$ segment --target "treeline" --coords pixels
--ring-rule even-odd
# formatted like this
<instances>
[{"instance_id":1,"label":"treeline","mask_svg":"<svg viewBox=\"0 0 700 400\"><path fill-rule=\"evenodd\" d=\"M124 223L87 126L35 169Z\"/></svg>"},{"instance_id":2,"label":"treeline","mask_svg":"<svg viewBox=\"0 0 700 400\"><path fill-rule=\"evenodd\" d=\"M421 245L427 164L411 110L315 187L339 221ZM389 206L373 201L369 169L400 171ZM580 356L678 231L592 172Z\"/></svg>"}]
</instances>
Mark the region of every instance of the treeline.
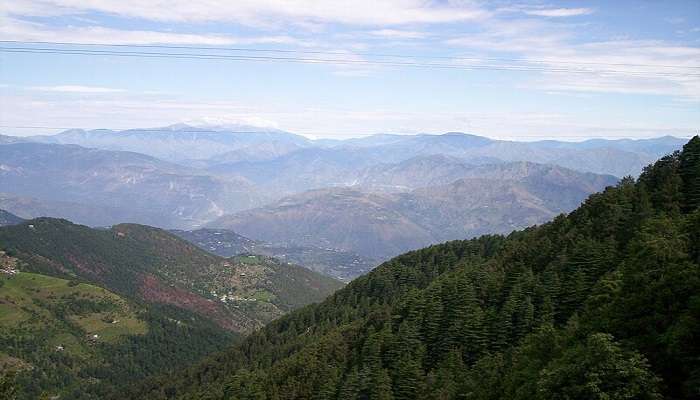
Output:
<instances>
[{"instance_id":1,"label":"treeline","mask_svg":"<svg viewBox=\"0 0 700 400\"><path fill-rule=\"evenodd\" d=\"M237 346L186 371L150 381L131 392L131 398L262 399L640 399L680 399L700 397L700 138L694 137L680 152L667 156L645 169L639 179L625 178L619 184L589 198L579 209L550 223L502 237L492 236L434 246L397 257L357 280L321 304L304 308L272 323Z\"/></svg>"}]
</instances>

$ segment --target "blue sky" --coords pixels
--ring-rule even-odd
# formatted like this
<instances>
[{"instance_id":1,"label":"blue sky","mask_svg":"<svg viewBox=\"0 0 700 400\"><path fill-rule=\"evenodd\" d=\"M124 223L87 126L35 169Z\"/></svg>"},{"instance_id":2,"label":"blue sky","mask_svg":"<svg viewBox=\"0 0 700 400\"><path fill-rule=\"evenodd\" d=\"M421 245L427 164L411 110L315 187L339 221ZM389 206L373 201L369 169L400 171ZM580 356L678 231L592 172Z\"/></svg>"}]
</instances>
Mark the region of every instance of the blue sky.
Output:
<instances>
[{"instance_id":1,"label":"blue sky","mask_svg":"<svg viewBox=\"0 0 700 400\"><path fill-rule=\"evenodd\" d=\"M700 1L474 1L364 0L348 1L216 0L198 1L86 0L4 1L0 6L0 40L87 43L92 46L3 43L2 48L24 47L286 57L325 60L317 63L98 56L0 52L0 126L40 126L58 129L0 128L2 133L20 135L57 132L61 128L121 128L162 126L180 122L199 124L244 124L275 127L314 137L346 138L378 133L436 133L462 131L496 138L530 140L545 138L577 140L593 137L651 137L665 135L690 136L700 128ZM142 45L209 47L197 50L129 47ZM420 67L386 65L386 62L417 63Z\"/></svg>"}]
</instances>

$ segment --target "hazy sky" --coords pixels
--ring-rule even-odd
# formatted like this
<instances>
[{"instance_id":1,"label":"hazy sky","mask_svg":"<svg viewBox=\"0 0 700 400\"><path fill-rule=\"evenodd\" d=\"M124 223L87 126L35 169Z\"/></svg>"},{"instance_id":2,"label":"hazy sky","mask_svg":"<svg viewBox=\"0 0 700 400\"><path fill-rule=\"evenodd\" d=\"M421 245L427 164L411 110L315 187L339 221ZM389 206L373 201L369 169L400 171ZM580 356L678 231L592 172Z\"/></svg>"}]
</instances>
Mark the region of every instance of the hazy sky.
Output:
<instances>
[{"instance_id":1,"label":"hazy sky","mask_svg":"<svg viewBox=\"0 0 700 400\"><path fill-rule=\"evenodd\" d=\"M378 133L403 133L461 131L497 138L577 140L588 137L647 137L665 135L689 136L700 128L700 1L482 1L358 0L348 1L300 0L153 0L3 0L0 4L0 40L123 45L114 47L43 44L1 43L0 62L0 125L18 127L42 126L58 129L0 128L1 133L21 135L58 132L59 128L121 128L162 126L180 122L235 123L270 126L311 136L340 138ZM41 49L117 51L123 55L36 54ZM230 56L276 57L276 61L231 60ZM206 59L172 58L161 53L207 55ZM196 46L210 49L139 47L134 45ZM141 52L140 56L124 56L123 52Z\"/></svg>"}]
</instances>

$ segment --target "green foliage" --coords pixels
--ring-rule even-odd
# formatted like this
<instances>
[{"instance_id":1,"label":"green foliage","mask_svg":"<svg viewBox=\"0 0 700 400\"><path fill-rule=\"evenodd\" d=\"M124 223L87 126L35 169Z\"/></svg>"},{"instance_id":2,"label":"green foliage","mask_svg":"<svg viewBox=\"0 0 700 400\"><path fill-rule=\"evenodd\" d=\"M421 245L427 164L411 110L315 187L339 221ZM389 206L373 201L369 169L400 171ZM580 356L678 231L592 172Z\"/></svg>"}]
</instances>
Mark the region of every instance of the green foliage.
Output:
<instances>
[{"instance_id":1,"label":"green foliage","mask_svg":"<svg viewBox=\"0 0 700 400\"><path fill-rule=\"evenodd\" d=\"M542 226L513 233L506 238L498 236L451 242L401 255L356 280L321 304L304 308L274 322L236 346L184 372L152 380L130 394L131 398L398 399L677 399L700 397L700 249L700 215L694 202L698 180L696 155L699 141L696 137L684 149L648 167L636 182L626 177L619 185L589 198L578 210Z\"/></svg>"},{"instance_id":2,"label":"green foliage","mask_svg":"<svg viewBox=\"0 0 700 400\"><path fill-rule=\"evenodd\" d=\"M683 196L683 209L687 212L692 212L700 207L700 137L696 136L691 139L684 147L679 159L679 174L682 180Z\"/></svg>"},{"instance_id":3,"label":"green foliage","mask_svg":"<svg viewBox=\"0 0 700 400\"><path fill-rule=\"evenodd\" d=\"M8 368L4 368L0 370L0 399L7 400L15 400L17 395L17 386L15 381L16 371Z\"/></svg>"},{"instance_id":4,"label":"green foliage","mask_svg":"<svg viewBox=\"0 0 700 400\"><path fill-rule=\"evenodd\" d=\"M577 400L637 399L640 400L650 400L661 399L658 389L658 378L650 371L646 359L637 352L623 350L618 343L614 343L612 335L599 333L587 337L585 341L575 343L564 350L560 357L553 360L542 369L537 384L536 398L544 400L558 398Z\"/></svg>"},{"instance_id":5,"label":"green foliage","mask_svg":"<svg viewBox=\"0 0 700 400\"><path fill-rule=\"evenodd\" d=\"M222 326L240 333L246 333L291 310L322 299L343 286L340 282L297 266L289 265L268 257L242 257L226 259L208 253L168 232L152 227L130 224L118 225L108 230L93 229L63 220L48 218L39 218L24 224L0 228L0 247L21 261L23 270L79 281L93 282L129 298L151 301L153 297L160 299L169 299L170 303L204 315L218 322ZM182 291L187 291L191 298L195 296L199 302L177 301L184 296ZM217 307L201 306L210 300L216 301ZM147 286L147 276L156 284Z\"/></svg>"},{"instance_id":6,"label":"green foliage","mask_svg":"<svg viewBox=\"0 0 700 400\"><path fill-rule=\"evenodd\" d=\"M22 272L14 275L0 275L0 320L0 370L13 372L0 378L1 398L9 398L11 388L16 399L30 399L60 395L65 398L78 399L100 399L128 382L165 371L172 371L174 366L190 363L231 341L231 336L200 317L174 309L165 309L153 306L146 308L99 287L36 274Z\"/></svg>"}]
</instances>

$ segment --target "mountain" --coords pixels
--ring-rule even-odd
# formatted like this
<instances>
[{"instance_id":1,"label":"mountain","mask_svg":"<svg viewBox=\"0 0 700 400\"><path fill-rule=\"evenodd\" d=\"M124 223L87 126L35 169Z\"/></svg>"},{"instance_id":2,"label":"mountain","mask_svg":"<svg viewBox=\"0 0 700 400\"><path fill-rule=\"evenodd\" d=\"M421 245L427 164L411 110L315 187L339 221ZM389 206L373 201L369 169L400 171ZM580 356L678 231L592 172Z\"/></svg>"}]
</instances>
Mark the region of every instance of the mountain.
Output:
<instances>
[{"instance_id":1,"label":"mountain","mask_svg":"<svg viewBox=\"0 0 700 400\"><path fill-rule=\"evenodd\" d=\"M244 179L229 177L225 179L214 177L189 168L163 161L138 153L89 149L80 146L32 143L0 144L0 185L14 197L29 197L49 205L43 209L58 210L58 215L70 214L78 217L82 215L68 211L72 206L66 203L83 204L90 208L104 211L103 219L81 218L77 221L98 225L109 225L124 221L151 224L163 227L195 227L224 213L248 208L261 203L263 197ZM20 206L12 210L22 215ZM99 216L99 212L93 212L92 216ZM30 209L25 214L35 214Z\"/></svg>"},{"instance_id":2,"label":"mountain","mask_svg":"<svg viewBox=\"0 0 700 400\"><path fill-rule=\"evenodd\" d=\"M304 246L312 245L354 252L369 258L382 258L413 248L418 248L435 240L424 227L418 225L394 209L396 200L390 196L367 193L347 188L334 188L332 189L320 189L285 198L268 206L223 217L212 222L208 227L230 229L249 237L274 243Z\"/></svg>"},{"instance_id":3,"label":"mountain","mask_svg":"<svg viewBox=\"0 0 700 400\"><path fill-rule=\"evenodd\" d=\"M667 156L645 169L636 182L632 177L589 197L579 208L544 225L502 236L490 235L470 240L449 242L405 254L388 261L319 304L298 310L273 322L235 346L205 360L187 370L149 380L120 398L223 399L256 398L303 399L517 399L680 399L695 398L699 395L700 351L698 344L700 276L700 137L694 137L681 152Z\"/></svg>"},{"instance_id":4,"label":"mountain","mask_svg":"<svg viewBox=\"0 0 700 400\"><path fill-rule=\"evenodd\" d=\"M79 278L129 297L150 303L171 305L206 317L225 329L240 333L247 333L292 309L322 299L334 290L342 286L339 282L298 266L290 265L268 257L248 256L227 259L210 254L166 231L142 225L121 224L108 229L93 229L63 220L40 218L18 225L0 228L0 245L27 264L26 271L68 278Z\"/></svg>"},{"instance_id":5,"label":"mountain","mask_svg":"<svg viewBox=\"0 0 700 400\"><path fill-rule=\"evenodd\" d=\"M368 258L383 259L437 242L489 233L505 233L534 224L545 222L560 213L572 210L589 194L616 182L615 177L581 173L554 166L529 163L516 163L481 166L472 166L441 157L413 159L396 166L375 167L356 188L336 188L315 190L285 198L271 205L222 217L209 224L210 227L230 229L249 237L270 242L307 246L314 245L354 252ZM458 177L462 178L448 184L416 189L409 192L389 193L369 192L362 190L363 185L371 187L409 189L423 184L448 182ZM424 168L436 163L446 168ZM408 176L422 175L411 182ZM415 173L414 169L427 172Z\"/></svg>"},{"instance_id":6,"label":"mountain","mask_svg":"<svg viewBox=\"0 0 700 400\"><path fill-rule=\"evenodd\" d=\"M458 133L450 133L442 135L384 135L341 141L332 146L307 147L272 159L239 159L229 162L213 159L198 165L215 175L243 177L277 196L287 195L313 189L342 186L362 185L373 191L382 190L394 191L449 183L464 176L459 176L474 166L516 162L528 162L555 165L579 171L622 177L628 175L637 176L645 165L681 147L684 141L676 138L666 137L656 139L611 141L595 140L575 143L551 141L535 142L517 142L493 140L477 136Z\"/></svg>"},{"instance_id":7,"label":"mountain","mask_svg":"<svg viewBox=\"0 0 700 400\"><path fill-rule=\"evenodd\" d=\"M297 191L329 186L326 180L333 177L332 172L342 171L341 180L359 168L380 163L398 163L412 158L438 155L451 156L472 164L521 161L554 164L584 172L610 174L619 177L628 175L637 176L645 165L680 148L686 140L669 136L638 140L626 139L616 140L594 139L578 142L567 142L552 140L525 142L497 140L471 134L452 132L437 135L425 134L411 135L383 134L343 140L310 140L298 135L275 129L240 125L222 126L196 126L177 124L160 128L117 131L102 129L88 131L76 129L57 134L13 139L25 141L30 140L46 143L73 144L99 149L138 152L162 159L204 168L208 167L219 173L231 173L240 169L247 172L249 179L256 181L255 174L264 179L268 171L277 172L288 169L309 173L293 186L305 185ZM331 168L326 175L324 168Z\"/></svg>"},{"instance_id":8,"label":"mountain","mask_svg":"<svg viewBox=\"0 0 700 400\"><path fill-rule=\"evenodd\" d=\"M102 130L70 130L57 135L22 138L2 137L0 141L0 183L5 203L0 206L22 217L52 216L66 218L94 226L106 226L122 222L131 222L176 229L197 229L222 216L262 206L309 190L348 187L371 193L394 193L450 184L460 179L481 177L477 174L488 172L477 167L497 164L524 163L550 164L583 172L611 174L615 176L638 175L644 165L681 146L683 140L670 137L641 140L593 140L575 143L554 141L526 142L502 141L456 132L439 135L377 135L358 139L313 141L300 136L273 129L241 126L198 127L180 124L162 128L120 131ZM322 241L303 245L330 247ZM386 254L398 254L393 249Z\"/></svg>"},{"instance_id":9,"label":"mountain","mask_svg":"<svg viewBox=\"0 0 700 400\"><path fill-rule=\"evenodd\" d=\"M382 162L381 156L364 149L352 149L320 148L312 147L299 150L270 160L262 161L215 162L208 166L207 170L212 173L226 176L231 175L243 177L259 186L280 195L300 192L311 189L323 188L331 186L343 186L352 185L356 179L357 173L362 169Z\"/></svg>"},{"instance_id":10,"label":"mountain","mask_svg":"<svg viewBox=\"0 0 700 400\"><path fill-rule=\"evenodd\" d=\"M119 131L104 129L91 130L73 129L55 135L35 136L33 140L45 143L64 144L71 144L106 150L135 152L149 155L160 159L178 162L192 160L215 158L219 160L258 159L270 159L310 145L310 141L304 137L275 129L240 125L206 126L193 126L185 124L177 124L165 127L149 129L134 129Z\"/></svg>"},{"instance_id":11,"label":"mountain","mask_svg":"<svg viewBox=\"0 0 700 400\"><path fill-rule=\"evenodd\" d=\"M129 221L137 218L127 207L123 208L104 206L93 204L78 203L61 201L41 200L32 197L18 196L6 193L0 193L0 207L9 211L24 219L32 219L45 216L66 219L90 226L106 226L118 223L121 221Z\"/></svg>"},{"instance_id":12,"label":"mountain","mask_svg":"<svg viewBox=\"0 0 700 400\"><path fill-rule=\"evenodd\" d=\"M20 223L24 221L23 219L9 212L2 209L0 209L0 227L10 225L15 225Z\"/></svg>"},{"instance_id":13,"label":"mountain","mask_svg":"<svg viewBox=\"0 0 700 400\"><path fill-rule=\"evenodd\" d=\"M79 399L102 398L123 388L124 383L185 366L261 327L266 323L296 308L321 300L343 285L339 282L306 269L263 256L220 257L210 254L166 231L141 225L121 224L108 229L94 229L57 219L39 218L0 228L0 365L9 365L18 375L20 399L57 396Z\"/></svg>"},{"instance_id":14,"label":"mountain","mask_svg":"<svg viewBox=\"0 0 700 400\"><path fill-rule=\"evenodd\" d=\"M330 248L276 245L262 241L253 240L229 230L217 229L199 229L192 231L175 230L171 232L186 240L211 253L224 257L230 257L238 255L265 255L305 267L344 282L347 282L369 271L380 262L365 258L353 253Z\"/></svg>"},{"instance_id":15,"label":"mountain","mask_svg":"<svg viewBox=\"0 0 700 400\"><path fill-rule=\"evenodd\" d=\"M18 143L22 142L31 141L30 139L12 136L9 136L0 134L0 144L5 144Z\"/></svg>"},{"instance_id":16,"label":"mountain","mask_svg":"<svg viewBox=\"0 0 700 400\"><path fill-rule=\"evenodd\" d=\"M381 163L362 169L353 181L354 185L370 191L383 191L392 192L409 191L417 188L448 184L465 177L472 176L471 172L476 166L457 158L438 154L436 155L415 157L396 163Z\"/></svg>"},{"instance_id":17,"label":"mountain","mask_svg":"<svg viewBox=\"0 0 700 400\"><path fill-rule=\"evenodd\" d=\"M566 142L556 141L524 142L493 140L478 136L456 132L440 135L384 135L346 140L336 148L361 149L372 152L374 156L379 155L388 163L394 163L417 157L435 155L444 155L459 158L470 163L484 163L520 161L555 164L580 171L614 175L620 177L628 175L637 176L645 165L680 148L686 140L667 136L659 138L634 140L611 140L595 139L582 142Z\"/></svg>"},{"instance_id":18,"label":"mountain","mask_svg":"<svg viewBox=\"0 0 700 400\"><path fill-rule=\"evenodd\" d=\"M16 268L24 269L22 262L0 251L0 341L0 376L13 369L17 374L18 399L50 398L60 394L62 398L81 399L101 398L129 381L142 379L156 372L174 371L174 367L188 364L232 342L236 336L219 329L197 315L137 303L98 286L27 272L17 272Z\"/></svg>"}]
</instances>

